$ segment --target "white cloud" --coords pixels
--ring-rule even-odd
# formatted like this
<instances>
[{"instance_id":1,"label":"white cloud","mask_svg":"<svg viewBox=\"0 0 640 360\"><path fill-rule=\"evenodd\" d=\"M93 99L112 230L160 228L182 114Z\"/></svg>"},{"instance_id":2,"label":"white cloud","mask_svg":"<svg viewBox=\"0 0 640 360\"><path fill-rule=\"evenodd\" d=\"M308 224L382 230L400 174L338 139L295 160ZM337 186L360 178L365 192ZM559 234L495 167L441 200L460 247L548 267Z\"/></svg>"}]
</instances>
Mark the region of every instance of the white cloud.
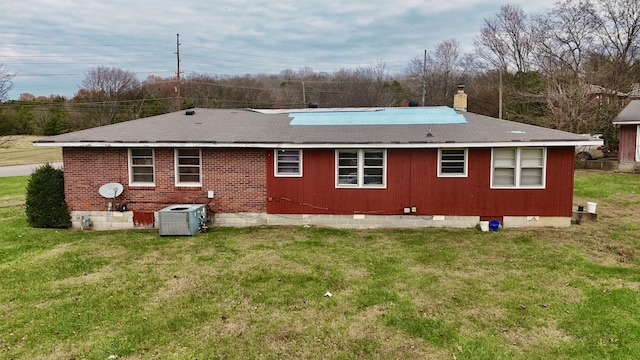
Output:
<instances>
[{"instance_id":1,"label":"white cloud","mask_svg":"<svg viewBox=\"0 0 640 360\"><path fill-rule=\"evenodd\" d=\"M441 41L455 37L468 49L484 18L493 16L504 3L496 0L397 0L393 2L378 0L332 0L303 2L295 0L221 0L214 2L190 0L143 1L139 0L86 1L72 0L23 0L3 8L0 17L4 32L0 45L0 62L19 75L14 80L14 89L10 95L15 98L23 91L38 95L59 94L72 96L88 70L98 65L113 66L140 73L141 79L154 72L160 76L171 76L175 68L175 35L180 32L183 71L188 72L202 72L222 74L275 73L288 68L296 69L308 66L317 71L333 71L341 68L385 62L390 71L403 71L410 60ZM538 11L553 4L551 0L519 1L525 11Z\"/></svg>"}]
</instances>

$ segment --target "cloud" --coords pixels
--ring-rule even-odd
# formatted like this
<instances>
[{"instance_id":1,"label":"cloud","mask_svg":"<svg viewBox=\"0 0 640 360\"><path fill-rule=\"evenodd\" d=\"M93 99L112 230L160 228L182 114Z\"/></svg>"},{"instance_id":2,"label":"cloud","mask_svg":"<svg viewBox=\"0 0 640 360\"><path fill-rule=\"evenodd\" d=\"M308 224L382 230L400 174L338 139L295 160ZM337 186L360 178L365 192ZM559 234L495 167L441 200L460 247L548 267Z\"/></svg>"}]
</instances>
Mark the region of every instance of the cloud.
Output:
<instances>
[{"instance_id":1,"label":"cloud","mask_svg":"<svg viewBox=\"0 0 640 360\"><path fill-rule=\"evenodd\" d=\"M378 0L332 0L303 2L295 0L219 0L215 2L188 0L166 0L150 2L138 0L87 1L69 0L25 0L6 6L0 14L4 32L0 45L0 62L17 74L10 97L15 98L23 91L39 95L58 94L72 96L88 70L99 65L118 67L138 73L141 79L152 73L162 77L173 76L176 66L176 33L180 34L181 69L188 73L193 72L218 74L277 73L283 70L310 67L317 71L333 71L343 68L371 65L382 60L391 72L403 72L410 60L443 40L456 38L465 49L470 49L484 19L498 12L503 3L495 0L397 0L393 2ZM537 11L553 4L550 0L521 3L524 11Z\"/></svg>"}]
</instances>

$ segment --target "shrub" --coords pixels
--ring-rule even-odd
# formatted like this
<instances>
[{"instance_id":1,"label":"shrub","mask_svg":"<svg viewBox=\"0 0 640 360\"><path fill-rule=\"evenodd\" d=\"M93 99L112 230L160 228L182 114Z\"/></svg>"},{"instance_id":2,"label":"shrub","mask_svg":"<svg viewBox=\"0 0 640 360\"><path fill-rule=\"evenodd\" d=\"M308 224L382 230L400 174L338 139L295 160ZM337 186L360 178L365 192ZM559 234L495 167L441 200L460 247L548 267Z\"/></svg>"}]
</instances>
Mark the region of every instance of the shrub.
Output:
<instances>
[{"instance_id":1,"label":"shrub","mask_svg":"<svg viewBox=\"0 0 640 360\"><path fill-rule=\"evenodd\" d=\"M34 170L29 179L26 190L26 213L28 222L32 227L43 228L69 228L71 224L70 212L65 201L63 170L54 168L48 163Z\"/></svg>"}]
</instances>

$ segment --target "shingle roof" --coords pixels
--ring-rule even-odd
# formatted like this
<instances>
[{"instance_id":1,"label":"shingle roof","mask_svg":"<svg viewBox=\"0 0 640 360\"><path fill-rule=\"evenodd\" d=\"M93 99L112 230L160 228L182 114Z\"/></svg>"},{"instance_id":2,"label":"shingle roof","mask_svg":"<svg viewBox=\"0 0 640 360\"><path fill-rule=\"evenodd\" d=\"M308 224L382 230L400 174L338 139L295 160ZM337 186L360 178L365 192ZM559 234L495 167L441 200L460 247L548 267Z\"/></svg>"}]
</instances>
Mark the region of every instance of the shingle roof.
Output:
<instances>
[{"instance_id":1,"label":"shingle roof","mask_svg":"<svg viewBox=\"0 0 640 360\"><path fill-rule=\"evenodd\" d=\"M613 119L613 124L623 125L626 124L640 124L640 100L633 100Z\"/></svg>"},{"instance_id":2,"label":"shingle roof","mask_svg":"<svg viewBox=\"0 0 640 360\"><path fill-rule=\"evenodd\" d=\"M49 137L35 142L39 146L169 146L226 147L319 147L342 146L393 147L419 147L464 146L468 147L503 146L522 144L544 146L570 146L596 143L580 135L464 112L458 112L468 121L464 123L434 124L366 125L291 125L291 111L262 112L245 109L212 109L196 108L193 115L186 115L185 111L171 113ZM325 112L339 110L318 109Z\"/></svg>"}]
</instances>

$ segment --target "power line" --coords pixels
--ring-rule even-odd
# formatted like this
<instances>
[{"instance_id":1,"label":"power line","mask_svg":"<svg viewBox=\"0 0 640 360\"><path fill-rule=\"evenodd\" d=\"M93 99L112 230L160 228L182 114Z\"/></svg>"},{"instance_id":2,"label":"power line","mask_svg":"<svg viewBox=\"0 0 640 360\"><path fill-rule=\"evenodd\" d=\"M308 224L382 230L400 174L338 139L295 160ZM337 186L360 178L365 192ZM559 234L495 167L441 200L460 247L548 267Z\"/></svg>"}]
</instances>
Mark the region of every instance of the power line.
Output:
<instances>
[{"instance_id":1,"label":"power line","mask_svg":"<svg viewBox=\"0 0 640 360\"><path fill-rule=\"evenodd\" d=\"M119 55L99 54L101 55L77 55L75 54L71 55L67 54L55 55L4 55L4 57L9 58L68 58L71 56L74 58L93 58L116 57L120 57L143 56L151 56L155 57L156 56L167 55L167 53L130 53Z\"/></svg>"},{"instance_id":2,"label":"power line","mask_svg":"<svg viewBox=\"0 0 640 360\"><path fill-rule=\"evenodd\" d=\"M345 62L324 62L310 61L301 59L250 53L186 43L183 49L177 49L183 52L177 61L190 65L197 65L188 71L195 74L208 74L223 77L231 77L238 76L204 71L213 68L220 68L241 70L245 73L264 74L281 72L293 68L285 63L290 62L301 62L300 68L307 67L312 68L319 66L324 67L329 64L338 65L345 65ZM168 43L142 43L138 42L126 44L117 43L97 44L88 44L83 42L59 44L35 41L31 42L26 41L17 43L3 42L0 45L29 47L34 46L99 48L112 49L105 54L86 54L72 55L73 58L84 59L107 59L95 65L112 64L116 66L157 63L170 62L169 51L156 52L114 53L112 48L121 48L142 47L146 49L159 47L168 48ZM5 56L9 59L67 59L66 63L49 61L39 62L31 61L26 63L17 61L8 63L20 66L28 65L55 66L84 66L91 65L84 61L76 62L68 62L68 54L21 54ZM48 71L36 73L16 72L16 79L37 78L60 78L86 75L85 73L64 71ZM146 69L134 71L135 74L165 74L172 71L165 69L156 69ZM28 87L15 84L14 89L24 89L29 93L34 85ZM220 58L224 54L238 55L242 58ZM205 50L204 54L188 50L198 49ZM263 59L278 60L283 64L265 61ZM140 61L132 61L131 57L141 57ZM50 87L54 91L60 91L59 89ZM311 84L313 80L305 80ZM167 60L158 60L163 57ZM47 88L37 86L34 88ZM207 52L213 52L210 56ZM177 70L181 72L185 70Z\"/></svg>"},{"instance_id":3,"label":"power line","mask_svg":"<svg viewBox=\"0 0 640 360\"><path fill-rule=\"evenodd\" d=\"M309 62L309 60L307 59L293 58L289 58L277 56L271 56L259 54L255 54L226 50L215 48L207 47L185 43L184 45L202 49L210 50L225 53L240 55L249 57L253 59L256 58L265 58L277 60L291 61L304 62ZM344 64L344 62L335 62L323 61L319 63L340 64Z\"/></svg>"},{"instance_id":4,"label":"power line","mask_svg":"<svg viewBox=\"0 0 640 360\"><path fill-rule=\"evenodd\" d=\"M0 45L11 46L55 46L78 47L154 47L167 45L162 43L151 43L129 44L124 44L120 43L112 44L80 44L66 43L62 44L56 43L5 43L1 42Z\"/></svg>"}]
</instances>

